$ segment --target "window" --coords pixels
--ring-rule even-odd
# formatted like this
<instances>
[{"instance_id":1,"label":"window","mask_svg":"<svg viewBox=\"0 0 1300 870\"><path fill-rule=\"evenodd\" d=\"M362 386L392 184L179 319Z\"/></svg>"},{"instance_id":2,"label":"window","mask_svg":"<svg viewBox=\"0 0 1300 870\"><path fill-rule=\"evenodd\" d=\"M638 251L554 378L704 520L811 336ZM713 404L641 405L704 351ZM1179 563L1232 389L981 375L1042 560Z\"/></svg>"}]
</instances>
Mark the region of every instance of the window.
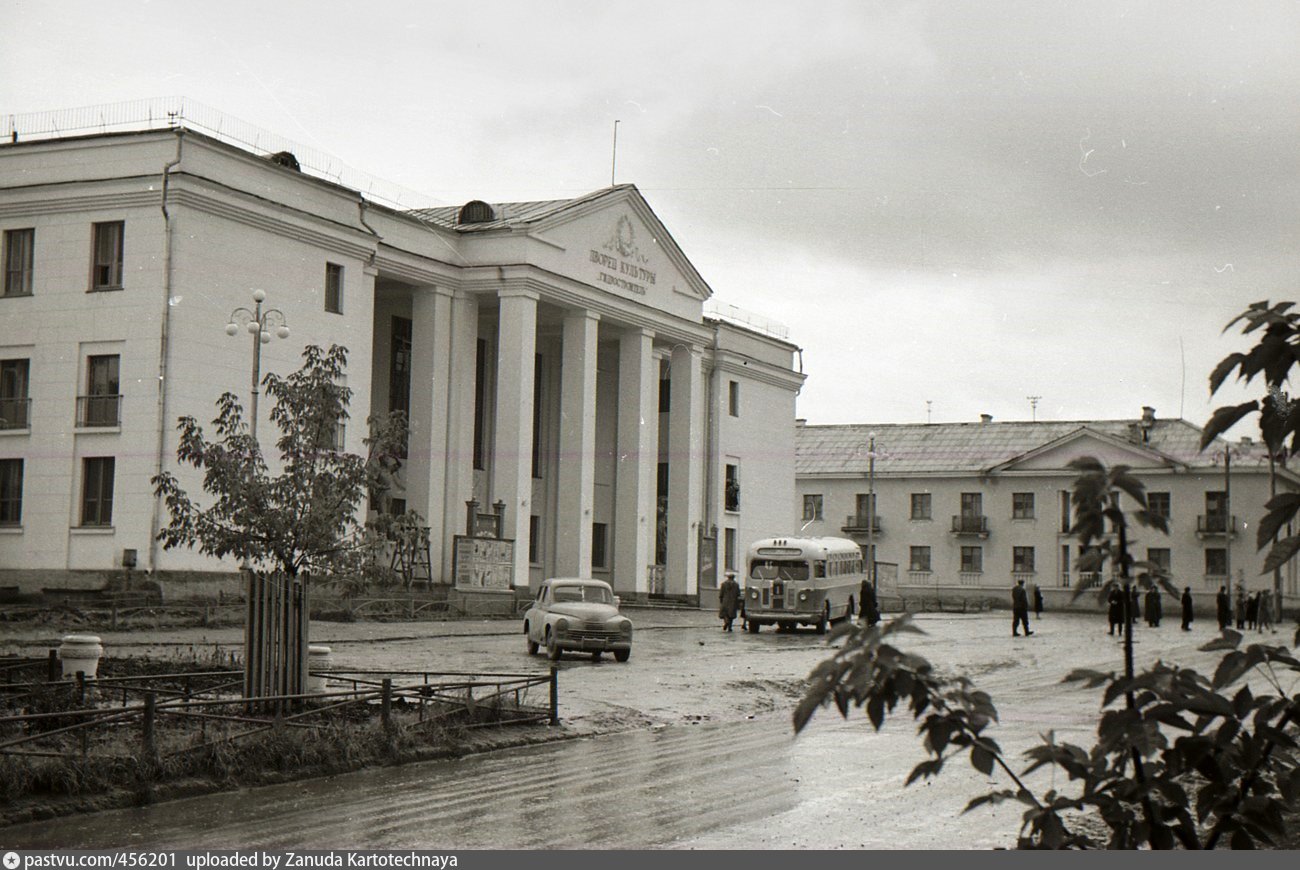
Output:
<instances>
[{"instance_id":1,"label":"window","mask_svg":"<svg viewBox=\"0 0 1300 870\"><path fill-rule=\"evenodd\" d=\"M93 225L93 258L90 290L94 291L122 289L123 278L124 221L97 223Z\"/></svg>"},{"instance_id":2,"label":"window","mask_svg":"<svg viewBox=\"0 0 1300 870\"><path fill-rule=\"evenodd\" d=\"M960 493L960 509L962 517L977 517L982 516L982 493Z\"/></svg>"},{"instance_id":3,"label":"window","mask_svg":"<svg viewBox=\"0 0 1300 870\"><path fill-rule=\"evenodd\" d=\"M1226 549L1220 548L1207 548L1205 551L1205 571L1206 575L1216 577L1226 577L1228 570Z\"/></svg>"},{"instance_id":4,"label":"window","mask_svg":"<svg viewBox=\"0 0 1300 870\"><path fill-rule=\"evenodd\" d=\"M1147 492L1147 508L1150 515L1164 517L1167 521L1171 515L1171 501L1169 492Z\"/></svg>"},{"instance_id":5,"label":"window","mask_svg":"<svg viewBox=\"0 0 1300 870\"><path fill-rule=\"evenodd\" d=\"M733 417L740 417L740 384L736 381L729 381L729 390L728 399L729 415Z\"/></svg>"},{"instance_id":6,"label":"window","mask_svg":"<svg viewBox=\"0 0 1300 870\"><path fill-rule=\"evenodd\" d=\"M909 570L913 572L931 572L931 548L928 546L910 546L909 566Z\"/></svg>"},{"instance_id":7,"label":"window","mask_svg":"<svg viewBox=\"0 0 1300 870\"><path fill-rule=\"evenodd\" d=\"M115 461L113 457L83 458L81 519L80 526L112 526L112 514Z\"/></svg>"},{"instance_id":8,"label":"window","mask_svg":"<svg viewBox=\"0 0 1300 870\"><path fill-rule=\"evenodd\" d=\"M728 463L725 468L725 510L736 513L740 508L740 488L738 480L738 465Z\"/></svg>"},{"instance_id":9,"label":"window","mask_svg":"<svg viewBox=\"0 0 1300 870\"><path fill-rule=\"evenodd\" d=\"M591 564L594 569L603 569L608 567L607 562L608 527L606 523L593 522L592 530Z\"/></svg>"},{"instance_id":10,"label":"window","mask_svg":"<svg viewBox=\"0 0 1300 870\"><path fill-rule=\"evenodd\" d=\"M1013 519L1033 519L1035 514L1034 493L1012 493Z\"/></svg>"},{"instance_id":11,"label":"window","mask_svg":"<svg viewBox=\"0 0 1300 870\"><path fill-rule=\"evenodd\" d=\"M30 404L29 391L29 359L8 359L0 361L0 429L24 429L30 426L29 410Z\"/></svg>"},{"instance_id":12,"label":"window","mask_svg":"<svg viewBox=\"0 0 1300 870\"><path fill-rule=\"evenodd\" d=\"M326 267L325 292L325 311L331 313L342 314L343 298L343 266L327 262Z\"/></svg>"},{"instance_id":13,"label":"window","mask_svg":"<svg viewBox=\"0 0 1300 870\"><path fill-rule=\"evenodd\" d=\"M1060 519L1061 523L1059 531L1062 533L1068 533L1072 527L1071 514L1071 493L1066 490L1060 490Z\"/></svg>"},{"instance_id":14,"label":"window","mask_svg":"<svg viewBox=\"0 0 1300 870\"><path fill-rule=\"evenodd\" d=\"M1034 547L1025 547L1017 546L1013 548L1013 573L1033 573L1035 570L1035 552Z\"/></svg>"},{"instance_id":15,"label":"window","mask_svg":"<svg viewBox=\"0 0 1300 870\"><path fill-rule=\"evenodd\" d=\"M1168 548L1148 548L1147 553L1147 561L1158 567L1163 572L1167 575L1171 572L1171 550Z\"/></svg>"},{"instance_id":16,"label":"window","mask_svg":"<svg viewBox=\"0 0 1300 870\"><path fill-rule=\"evenodd\" d=\"M664 377L659 378L658 405L658 409L659 413L667 413L670 411L671 399L671 379Z\"/></svg>"},{"instance_id":17,"label":"window","mask_svg":"<svg viewBox=\"0 0 1300 870\"><path fill-rule=\"evenodd\" d=\"M1207 491L1205 494L1205 508L1207 516L1216 516L1220 517L1226 515L1227 497L1223 491Z\"/></svg>"},{"instance_id":18,"label":"window","mask_svg":"<svg viewBox=\"0 0 1300 870\"><path fill-rule=\"evenodd\" d=\"M535 479L542 479L544 476L541 459L542 453L543 422L543 377L544 373L543 358L542 354L535 354L534 361L533 386L533 423L531 453L531 476Z\"/></svg>"},{"instance_id":19,"label":"window","mask_svg":"<svg viewBox=\"0 0 1300 870\"><path fill-rule=\"evenodd\" d=\"M805 494L803 497L803 521L820 520L823 518L823 496L820 494Z\"/></svg>"},{"instance_id":20,"label":"window","mask_svg":"<svg viewBox=\"0 0 1300 870\"><path fill-rule=\"evenodd\" d=\"M472 462L474 470L484 470L486 453L485 443L486 435L486 408L487 344L485 339L480 338L476 340L475 381L475 405L473 431L473 451Z\"/></svg>"},{"instance_id":21,"label":"window","mask_svg":"<svg viewBox=\"0 0 1300 870\"><path fill-rule=\"evenodd\" d=\"M5 230L3 251L4 265L3 296L22 296L31 295L33 291L34 229Z\"/></svg>"},{"instance_id":22,"label":"window","mask_svg":"<svg viewBox=\"0 0 1300 870\"><path fill-rule=\"evenodd\" d=\"M24 459L0 459L0 526L21 526L22 516L23 467Z\"/></svg>"},{"instance_id":23,"label":"window","mask_svg":"<svg viewBox=\"0 0 1300 870\"><path fill-rule=\"evenodd\" d=\"M931 493L913 493L911 496L911 519L916 520L930 520L932 515L931 497Z\"/></svg>"},{"instance_id":24,"label":"window","mask_svg":"<svg viewBox=\"0 0 1300 870\"><path fill-rule=\"evenodd\" d=\"M541 520L539 515L531 515L529 519L529 534L528 557L530 564L540 564L541 560L540 534Z\"/></svg>"},{"instance_id":25,"label":"window","mask_svg":"<svg viewBox=\"0 0 1300 870\"><path fill-rule=\"evenodd\" d=\"M873 529L879 527L879 517L876 511L876 493L856 493L855 498L855 516L858 523L865 526L870 518Z\"/></svg>"},{"instance_id":26,"label":"window","mask_svg":"<svg viewBox=\"0 0 1300 870\"><path fill-rule=\"evenodd\" d=\"M390 323L391 348L390 357L388 410L409 413L410 407L410 383L412 359L412 320L404 317L392 316Z\"/></svg>"},{"instance_id":27,"label":"window","mask_svg":"<svg viewBox=\"0 0 1300 870\"><path fill-rule=\"evenodd\" d=\"M734 528L726 528L724 531L724 570L736 570L738 550L737 544L738 540L737 535L737 530Z\"/></svg>"},{"instance_id":28,"label":"window","mask_svg":"<svg viewBox=\"0 0 1300 870\"><path fill-rule=\"evenodd\" d=\"M961 549L961 572L966 573L982 573L982 547L978 546L963 546Z\"/></svg>"},{"instance_id":29,"label":"window","mask_svg":"<svg viewBox=\"0 0 1300 870\"><path fill-rule=\"evenodd\" d=\"M86 394L79 399L78 425L90 427L99 426L112 427L120 425L120 357L116 355L95 355L87 358L87 381Z\"/></svg>"}]
</instances>

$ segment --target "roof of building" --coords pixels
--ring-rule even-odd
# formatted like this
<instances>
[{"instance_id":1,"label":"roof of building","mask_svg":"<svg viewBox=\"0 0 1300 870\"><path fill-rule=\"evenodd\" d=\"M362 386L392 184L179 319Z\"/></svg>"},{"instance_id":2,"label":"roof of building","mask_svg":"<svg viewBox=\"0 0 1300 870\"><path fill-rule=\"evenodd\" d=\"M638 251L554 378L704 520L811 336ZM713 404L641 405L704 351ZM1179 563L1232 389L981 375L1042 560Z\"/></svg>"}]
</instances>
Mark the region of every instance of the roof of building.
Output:
<instances>
[{"instance_id":1,"label":"roof of building","mask_svg":"<svg viewBox=\"0 0 1300 870\"><path fill-rule=\"evenodd\" d=\"M875 438L874 474L887 475L987 472L1084 430L1150 452L1174 464L1210 468L1225 443L1220 439L1204 451L1199 450L1202 429L1184 420L1152 420L1143 441L1140 421L1131 419L1094 421L990 422L965 423L801 425L796 428L796 474L867 474L869 463L869 444L873 433ZM1267 451L1261 443L1233 444L1233 466L1249 467L1267 466Z\"/></svg>"},{"instance_id":2,"label":"roof of building","mask_svg":"<svg viewBox=\"0 0 1300 870\"><path fill-rule=\"evenodd\" d=\"M463 232L478 232L534 223L548 218L557 213L608 193L615 189L629 187L633 185L619 185L613 188L604 188L572 199L549 200L522 202L490 203L494 218L470 223L461 223L459 218L463 205L449 206L410 210L407 214L438 226Z\"/></svg>"}]
</instances>

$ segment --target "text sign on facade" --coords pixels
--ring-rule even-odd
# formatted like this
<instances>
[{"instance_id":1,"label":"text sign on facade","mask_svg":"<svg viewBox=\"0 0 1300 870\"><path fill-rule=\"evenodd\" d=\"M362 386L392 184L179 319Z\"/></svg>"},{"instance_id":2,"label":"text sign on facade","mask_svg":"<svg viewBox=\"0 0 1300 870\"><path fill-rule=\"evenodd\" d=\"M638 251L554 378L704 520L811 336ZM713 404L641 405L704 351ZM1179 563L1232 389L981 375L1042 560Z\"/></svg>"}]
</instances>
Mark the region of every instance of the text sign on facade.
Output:
<instances>
[{"instance_id":1,"label":"text sign on facade","mask_svg":"<svg viewBox=\"0 0 1300 870\"><path fill-rule=\"evenodd\" d=\"M456 588L460 590L483 591L509 591L513 584L513 567L514 541L456 535L454 539L453 568Z\"/></svg>"}]
</instances>

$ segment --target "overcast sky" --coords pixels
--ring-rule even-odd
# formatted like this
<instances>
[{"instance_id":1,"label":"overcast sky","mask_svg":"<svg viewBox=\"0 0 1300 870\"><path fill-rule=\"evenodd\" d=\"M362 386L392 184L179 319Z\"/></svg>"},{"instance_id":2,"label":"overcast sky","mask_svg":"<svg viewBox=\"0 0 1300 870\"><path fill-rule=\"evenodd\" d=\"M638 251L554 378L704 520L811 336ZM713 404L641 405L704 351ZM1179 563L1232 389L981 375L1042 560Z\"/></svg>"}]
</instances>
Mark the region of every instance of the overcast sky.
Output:
<instances>
[{"instance_id":1,"label":"overcast sky","mask_svg":"<svg viewBox=\"0 0 1300 870\"><path fill-rule=\"evenodd\" d=\"M1130 418L1151 404L1159 415L1204 423L1212 408L1248 395L1234 388L1210 400L1206 380L1216 362L1248 340L1220 330L1246 303L1300 297L1300 8L1295 2L801 2L291 2L0 2L0 112L9 114L179 94L329 154L367 173L428 196L426 204L564 198L609 185L614 121L618 124L617 182L636 184L714 291L714 299L786 324L808 377L797 411L811 422L915 422L932 422L1031 419L1029 396L1040 396L1037 419Z\"/></svg>"}]
</instances>

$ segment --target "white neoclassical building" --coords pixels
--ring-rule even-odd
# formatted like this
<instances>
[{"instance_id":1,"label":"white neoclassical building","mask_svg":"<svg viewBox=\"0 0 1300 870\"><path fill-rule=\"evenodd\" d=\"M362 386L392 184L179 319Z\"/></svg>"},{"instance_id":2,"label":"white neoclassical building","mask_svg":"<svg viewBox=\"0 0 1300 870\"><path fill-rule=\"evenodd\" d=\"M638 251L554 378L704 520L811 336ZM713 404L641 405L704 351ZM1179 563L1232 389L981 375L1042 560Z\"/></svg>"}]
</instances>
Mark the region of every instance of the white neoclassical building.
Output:
<instances>
[{"instance_id":1,"label":"white neoclassical building","mask_svg":"<svg viewBox=\"0 0 1300 870\"><path fill-rule=\"evenodd\" d=\"M174 471L196 495L201 482L175 462L178 416L212 420L216 396L228 389L248 404L253 353L246 333L229 338L224 327L258 287L289 328L289 337L261 345L261 371L292 372L306 343L348 347L347 385L355 392L343 447L361 454L368 414L407 410L412 432L395 506L417 510L430 528L432 579L454 584L456 539L468 533L468 502L501 515L500 537L513 543L493 551L491 571L462 583L521 588L557 574L608 578L622 595L706 596L750 539L797 529L794 491L795 396L802 383L794 345L778 332L703 313L711 291L634 185L619 185L567 200L412 210L377 205L355 189L316 177L290 153L262 154L178 124L160 129L11 141L0 145L0 538L0 586L100 585L131 559L177 594L236 570L189 551L163 551L155 537L167 518L149 482L161 469ZM259 414L264 450L275 435L265 400Z\"/></svg>"}]
</instances>

